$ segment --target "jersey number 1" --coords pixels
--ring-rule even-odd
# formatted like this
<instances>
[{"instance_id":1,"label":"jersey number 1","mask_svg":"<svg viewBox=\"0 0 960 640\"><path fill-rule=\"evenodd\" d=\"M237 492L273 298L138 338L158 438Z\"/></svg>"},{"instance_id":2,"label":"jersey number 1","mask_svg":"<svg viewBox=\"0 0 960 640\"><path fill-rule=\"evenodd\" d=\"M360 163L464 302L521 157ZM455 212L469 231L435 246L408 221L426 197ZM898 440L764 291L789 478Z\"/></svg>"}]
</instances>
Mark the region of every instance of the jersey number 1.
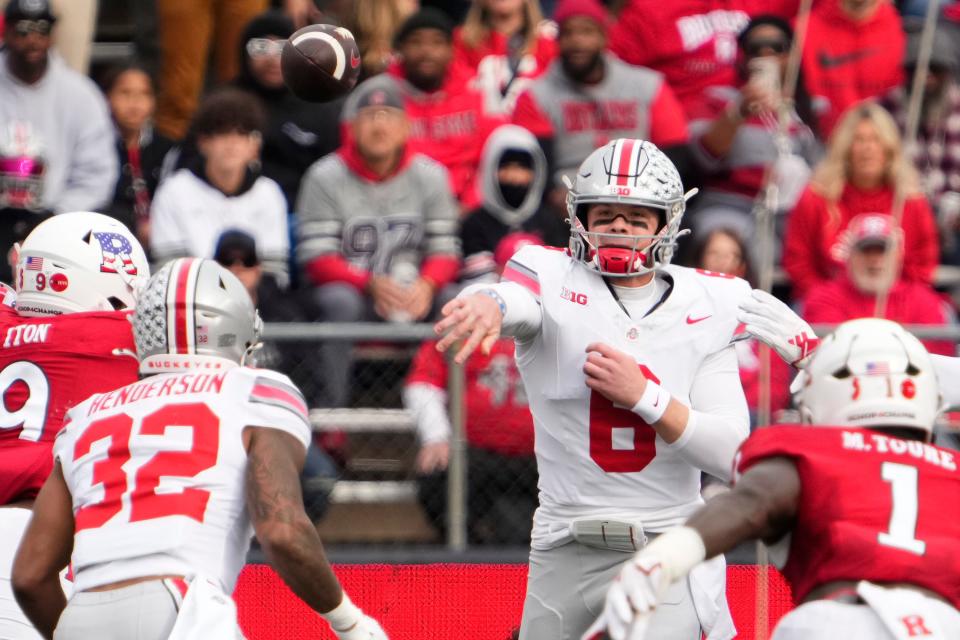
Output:
<instances>
[{"instance_id":1,"label":"jersey number 1","mask_svg":"<svg viewBox=\"0 0 960 640\"><path fill-rule=\"evenodd\" d=\"M188 451L158 451L137 469L133 486L128 489L127 476L124 466L131 458L130 441L134 425L134 419L126 414L117 414L91 423L74 444L73 461L90 453L93 443L109 439L106 455L92 464L92 482L103 486L103 500L80 508L75 514L75 531L100 527L121 511L124 495L129 493L130 509L130 523L181 514L202 523L210 492L193 487L171 493L157 492L161 477L190 478L213 466L216 462L219 445L219 419L206 404L199 403L167 405L144 417L140 423L139 436L163 436L168 428L189 428L192 432L192 445Z\"/></svg>"},{"instance_id":2,"label":"jersey number 1","mask_svg":"<svg viewBox=\"0 0 960 640\"><path fill-rule=\"evenodd\" d=\"M918 471L916 467L890 462L883 462L881 468L881 478L891 485L892 497L891 501L892 507L888 531L879 533L878 538L879 544L903 550L918 555L923 555L925 551L925 542L915 538L918 516Z\"/></svg>"}]
</instances>

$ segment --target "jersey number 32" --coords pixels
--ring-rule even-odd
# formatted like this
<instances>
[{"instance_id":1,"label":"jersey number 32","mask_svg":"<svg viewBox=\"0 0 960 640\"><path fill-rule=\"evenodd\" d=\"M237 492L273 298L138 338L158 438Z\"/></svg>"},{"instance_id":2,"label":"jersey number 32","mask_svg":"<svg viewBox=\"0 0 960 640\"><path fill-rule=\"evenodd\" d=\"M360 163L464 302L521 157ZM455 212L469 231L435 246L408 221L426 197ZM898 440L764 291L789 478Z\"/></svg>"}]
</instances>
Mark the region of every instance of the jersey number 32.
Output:
<instances>
[{"instance_id":1,"label":"jersey number 32","mask_svg":"<svg viewBox=\"0 0 960 640\"><path fill-rule=\"evenodd\" d=\"M92 483L103 485L103 499L84 506L75 513L75 531L101 527L122 510L124 496L129 495L130 511L129 522L136 522L180 514L202 523L210 492L199 488L186 488L179 492L157 492L161 476L168 478L191 478L216 464L219 445L219 417L204 403L168 404L141 419L137 433L145 443L143 436L163 436L168 429L187 428L192 429L192 444L190 450L170 451L157 451L150 457L138 455L134 463L139 462L132 485L128 486L128 475L124 467L131 459L130 442L135 428L134 419L126 414L117 414L91 423L76 441L73 453L74 462L90 453L94 443L107 439L109 444L106 450L92 465Z\"/></svg>"}]
</instances>

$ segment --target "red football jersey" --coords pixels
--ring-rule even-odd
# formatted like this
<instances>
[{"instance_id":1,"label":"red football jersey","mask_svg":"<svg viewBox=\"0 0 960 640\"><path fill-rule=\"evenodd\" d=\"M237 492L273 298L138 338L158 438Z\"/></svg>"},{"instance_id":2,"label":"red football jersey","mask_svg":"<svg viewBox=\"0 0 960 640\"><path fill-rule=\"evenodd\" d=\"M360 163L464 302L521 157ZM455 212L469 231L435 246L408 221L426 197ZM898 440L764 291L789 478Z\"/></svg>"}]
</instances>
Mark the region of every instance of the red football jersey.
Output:
<instances>
[{"instance_id":1,"label":"red football jersey","mask_svg":"<svg viewBox=\"0 0 960 640\"><path fill-rule=\"evenodd\" d=\"M783 574L792 586L794 599L798 604L818 585L837 580L867 580L879 583L904 582L930 589L960 608L960 555L957 551L960 538L960 479L955 452L917 441L901 440L874 430L832 427L782 426L758 429L742 446L735 464L740 475L755 464L769 458L786 457L794 460L802 483L799 509Z\"/></svg>"},{"instance_id":2,"label":"red football jersey","mask_svg":"<svg viewBox=\"0 0 960 640\"><path fill-rule=\"evenodd\" d=\"M534 429L522 380L516 366L514 356L515 347L513 339L500 339L495 343L490 355L484 355L478 350L467 361L465 366L466 412L466 439L471 446L487 449L505 455L534 455ZM436 341L428 341L422 345L413 362L407 383L425 383L440 388L447 386L448 365L444 355L436 351Z\"/></svg>"},{"instance_id":3,"label":"red football jersey","mask_svg":"<svg viewBox=\"0 0 960 640\"><path fill-rule=\"evenodd\" d=\"M0 305L0 391L3 401L0 405L0 505L34 497L52 468L51 445L62 424L66 411L95 393L109 391L137 380L138 368L131 326L126 312L94 312L30 318L21 316L12 308Z\"/></svg>"}]
</instances>

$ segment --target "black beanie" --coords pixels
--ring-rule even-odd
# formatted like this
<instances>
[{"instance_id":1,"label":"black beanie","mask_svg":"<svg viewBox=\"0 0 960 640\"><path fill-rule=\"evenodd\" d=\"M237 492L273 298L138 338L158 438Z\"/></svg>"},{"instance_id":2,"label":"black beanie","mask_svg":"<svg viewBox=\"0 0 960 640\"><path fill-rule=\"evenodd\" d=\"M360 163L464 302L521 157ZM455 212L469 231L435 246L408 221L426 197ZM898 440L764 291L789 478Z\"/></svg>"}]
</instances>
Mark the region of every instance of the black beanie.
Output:
<instances>
[{"instance_id":1,"label":"black beanie","mask_svg":"<svg viewBox=\"0 0 960 640\"><path fill-rule=\"evenodd\" d=\"M393 44L395 48L399 47L408 36L413 32L420 29L435 29L440 31L446 36L447 40L452 40L454 24L444 12L431 7L425 7L410 16L401 24L394 37Z\"/></svg>"},{"instance_id":2,"label":"black beanie","mask_svg":"<svg viewBox=\"0 0 960 640\"><path fill-rule=\"evenodd\" d=\"M510 163L515 163L530 169L534 169L534 160L532 155L528 150L522 149L506 149L500 157L498 164L498 168Z\"/></svg>"},{"instance_id":3,"label":"black beanie","mask_svg":"<svg viewBox=\"0 0 960 640\"><path fill-rule=\"evenodd\" d=\"M288 90L284 87L269 89L260 85L253 76L249 67L250 57L246 50L246 44L251 39L272 36L282 39L288 39L295 31L293 23L286 14L278 10L269 10L254 17L248 22L241 35L239 42L239 52L241 63L237 82L240 87L257 94L263 98L268 99L272 96L285 94Z\"/></svg>"},{"instance_id":4,"label":"black beanie","mask_svg":"<svg viewBox=\"0 0 960 640\"><path fill-rule=\"evenodd\" d=\"M245 46L247 41L254 38L273 36L283 39L289 38L294 32L294 25L290 18L280 10L269 10L252 18L247 24L242 33L241 40L241 46Z\"/></svg>"}]
</instances>

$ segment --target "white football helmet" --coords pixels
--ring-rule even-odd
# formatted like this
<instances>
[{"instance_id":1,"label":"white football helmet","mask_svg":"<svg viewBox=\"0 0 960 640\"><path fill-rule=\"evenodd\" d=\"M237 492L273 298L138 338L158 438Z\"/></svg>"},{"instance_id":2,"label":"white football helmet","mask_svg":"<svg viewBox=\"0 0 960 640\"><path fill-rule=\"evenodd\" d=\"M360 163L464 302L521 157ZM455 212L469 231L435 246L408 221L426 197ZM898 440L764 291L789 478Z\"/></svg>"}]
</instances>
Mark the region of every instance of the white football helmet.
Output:
<instances>
[{"instance_id":1,"label":"white football helmet","mask_svg":"<svg viewBox=\"0 0 960 640\"><path fill-rule=\"evenodd\" d=\"M16 308L23 316L43 316L90 311L104 311L134 308L137 289L149 276L149 267L144 251L135 236L120 222L102 214L90 212L73 212L56 215L37 226L27 237L19 248L15 279L17 294Z\"/></svg>"},{"instance_id":2,"label":"white football helmet","mask_svg":"<svg viewBox=\"0 0 960 640\"><path fill-rule=\"evenodd\" d=\"M260 345L261 320L248 293L237 277L213 260L194 258L181 258L169 262L150 278L139 297L132 321L141 374L148 374L191 369L221 369L244 364L245 359Z\"/></svg>"},{"instance_id":3,"label":"white football helmet","mask_svg":"<svg viewBox=\"0 0 960 640\"><path fill-rule=\"evenodd\" d=\"M939 386L930 356L919 340L896 323L885 319L863 318L845 322L822 341L796 383L799 387L796 398L804 422L820 426L890 428L913 428L930 435L940 407Z\"/></svg>"},{"instance_id":4,"label":"white football helmet","mask_svg":"<svg viewBox=\"0 0 960 640\"><path fill-rule=\"evenodd\" d=\"M568 221L571 227L570 246L571 255L605 276L622 277L641 275L669 263L681 233L680 228L686 202L697 190L684 194L680 176L672 162L652 142L636 139L616 139L593 151L582 163L567 196ZM622 235L587 231L586 209L592 203L620 203L654 208L664 212L658 232L654 235L633 235L633 247L604 247L604 240L624 240Z\"/></svg>"}]
</instances>

